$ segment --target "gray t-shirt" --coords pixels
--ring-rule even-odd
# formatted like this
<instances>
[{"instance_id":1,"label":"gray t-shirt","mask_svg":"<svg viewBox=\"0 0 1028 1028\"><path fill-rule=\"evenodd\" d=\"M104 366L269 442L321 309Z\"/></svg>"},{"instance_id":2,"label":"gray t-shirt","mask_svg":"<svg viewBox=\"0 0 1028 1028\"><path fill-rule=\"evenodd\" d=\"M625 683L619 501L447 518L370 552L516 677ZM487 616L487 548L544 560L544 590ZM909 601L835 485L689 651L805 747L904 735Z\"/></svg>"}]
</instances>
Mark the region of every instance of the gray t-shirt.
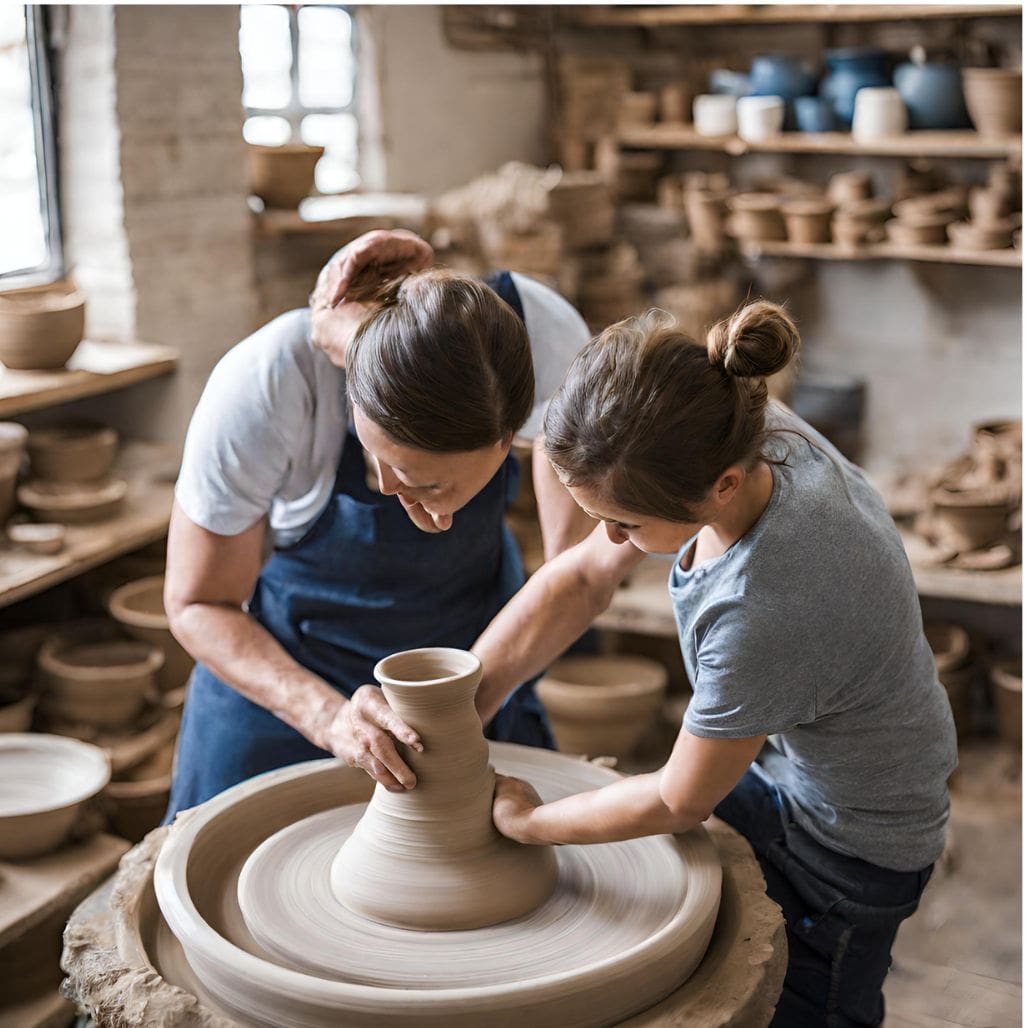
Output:
<instances>
[{"instance_id":1,"label":"gray t-shirt","mask_svg":"<svg viewBox=\"0 0 1028 1028\"><path fill-rule=\"evenodd\" d=\"M878 494L861 471L801 419L774 404L768 410L769 425L801 432L775 432L768 451L788 464L772 466L774 485L769 505L749 532L720 556L687 572L679 564L688 546L678 553L669 582L684 660L695 691L683 723L692 735L715 738L770 736L754 767L781 791L799 825L826 847L886 868L908 872L930 865L942 852L949 806L947 780L956 765L956 737L951 711L924 634L916 587L900 538Z\"/></svg>"},{"instance_id":2,"label":"gray t-shirt","mask_svg":"<svg viewBox=\"0 0 1028 1028\"><path fill-rule=\"evenodd\" d=\"M301 539L329 501L346 434L349 416L344 375L310 340L309 312L303 308L280 316L231 349L214 368L190 422L175 497L190 521L212 532L228 536L240 534L268 514L273 544L284 547ZM523 306L536 377L535 406L518 435L530 441L540 434L545 409L578 352L590 337L583 318L557 292L521 274L512 274Z\"/></svg>"}]
</instances>

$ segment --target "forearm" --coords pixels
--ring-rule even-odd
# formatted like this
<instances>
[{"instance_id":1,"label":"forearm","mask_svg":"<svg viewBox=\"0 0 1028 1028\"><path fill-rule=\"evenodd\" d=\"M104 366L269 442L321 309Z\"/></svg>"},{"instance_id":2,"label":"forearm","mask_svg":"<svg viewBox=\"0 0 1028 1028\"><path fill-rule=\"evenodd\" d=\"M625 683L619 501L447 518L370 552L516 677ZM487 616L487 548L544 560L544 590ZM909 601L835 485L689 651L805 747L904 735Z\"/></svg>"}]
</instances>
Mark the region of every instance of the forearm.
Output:
<instances>
[{"instance_id":1,"label":"forearm","mask_svg":"<svg viewBox=\"0 0 1028 1028\"><path fill-rule=\"evenodd\" d=\"M683 832L702 821L699 812L672 812L661 798L660 787L661 771L627 778L601 789L574 795L534 808L527 813L521 837L528 842L539 844L589 844L619 841L651 835Z\"/></svg>"},{"instance_id":2,"label":"forearm","mask_svg":"<svg viewBox=\"0 0 1028 1028\"><path fill-rule=\"evenodd\" d=\"M297 663L262 625L243 610L219 604L194 603L181 608L172 624L174 634L192 656L251 701L265 708L319 746L327 749L326 730L346 700L322 679Z\"/></svg>"},{"instance_id":3,"label":"forearm","mask_svg":"<svg viewBox=\"0 0 1028 1028\"><path fill-rule=\"evenodd\" d=\"M532 461L533 477L538 517L542 535L545 561L551 560L559 554L579 543L589 535L595 525L594 520L581 509L557 477L540 442L533 446Z\"/></svg>"}]
</instances>

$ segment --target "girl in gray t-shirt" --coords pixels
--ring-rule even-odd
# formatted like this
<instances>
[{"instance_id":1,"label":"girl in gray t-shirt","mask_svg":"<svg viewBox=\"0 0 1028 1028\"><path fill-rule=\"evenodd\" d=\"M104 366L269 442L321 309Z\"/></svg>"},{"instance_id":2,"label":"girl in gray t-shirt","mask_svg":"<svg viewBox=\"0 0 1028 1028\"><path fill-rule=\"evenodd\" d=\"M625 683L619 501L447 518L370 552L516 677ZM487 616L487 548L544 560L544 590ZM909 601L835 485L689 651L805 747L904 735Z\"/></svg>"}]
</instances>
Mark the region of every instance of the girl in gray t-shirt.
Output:
<instances>
[{"instance_id":1,"label":"girl in gray t-shirt","mask_svg":"<svg viewBox=\"0 0 1028 1028\"><path fill-rule=\"evenodd\" d=\"M501 779L493 815L501 832L525 843L591 843L686 830L715 812L749 838L788 924L790 962L774 1025L877 1025L885 1016L881 990L898 924L914 910L943 844L948 811L947 779L957 763L954 723L924 632L912 573L894 524L865 475L803 421L768 399L765 377L787 366L800 345L795 326L779 306L756 301L710 331L707 347L700 347L658 312L610 327L581 352L549 408L545 425L547 455L581 507L603 523L585 542L538 573L498 617L476 647L486 669L483 690L499 695L531 667L552 658L607 601L617 581L646 552L676 553L670 584L682 651L694 694L672 755L663 770L542 806L529 785Z\"/></svg>"}]
</instances>

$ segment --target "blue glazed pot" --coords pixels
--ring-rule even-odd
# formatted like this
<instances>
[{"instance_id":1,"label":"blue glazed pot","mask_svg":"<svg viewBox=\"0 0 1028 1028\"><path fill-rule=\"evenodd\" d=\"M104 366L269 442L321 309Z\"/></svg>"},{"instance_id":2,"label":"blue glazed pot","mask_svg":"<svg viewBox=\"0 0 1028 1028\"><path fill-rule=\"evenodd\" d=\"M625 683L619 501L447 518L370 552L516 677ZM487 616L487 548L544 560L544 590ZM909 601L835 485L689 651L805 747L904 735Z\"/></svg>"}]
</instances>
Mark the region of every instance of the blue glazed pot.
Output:
<instances>
[{"instance_id":1,"label":"blue glazed pot","mask_svg":"<svg viewBox=\"0 0 1028 1028\"><path fill-rule=\"evenodd\" d=\"M960 67L947 64L921 64L907 63L898 67L894 74L894 85L900 93L907 108L910 128L943 130L970 128L970 122L964 99Z\"/></svg>"},{"instance_id":2,"label":"blue glazed pot","mask_svg":"<svg viewBox=\"0 0 1028 1028\"><path fill-rule=\"evenodd\" d=\"M862 88L874 86L888 86L892 84L887 73L887 53L879 48L847 48L826 51L825 57L829 70L821 85L820 95L829 101L839 123L846 128L851 127L856 93Z\"/></svg>"},{"instance_id":3,"label":"blue glazed pot","mask_svg":"<svg viewBox=\"0 0 1028 1028\"><path fill-rule=\"evenodd\" d=\"M746 73L734 71L727 69L714 69L709 76L709 88L711 93L740 97L750 95L750 78Z\"/></svg>"},{"instance_id":4,"label":"blue glazed pot","mask_svg":"<svg viewBox=\"0 0 1028 1028\"><path fill-rule=\"evenodd\" d=\"M830 132L837 128L834 112L829 101L821 97L800 96L794 100L795 113L799 130L803 132Z\"/></svg>"},{"instance_id":5,"label":"blue glazed pot","mask_svg":"<svg viewBox=\"0 0 1028 1028\"><path fill-rule=\"evenodd\" d=\"M796 118L793 100L798 97L808 95L814 91L817 79L797 58L783 55L760 55L752 60L750 75L750 94L754 96L781 96L785 102L785 128L793 131L796 127Z\"/></svg>"}]
</instances>

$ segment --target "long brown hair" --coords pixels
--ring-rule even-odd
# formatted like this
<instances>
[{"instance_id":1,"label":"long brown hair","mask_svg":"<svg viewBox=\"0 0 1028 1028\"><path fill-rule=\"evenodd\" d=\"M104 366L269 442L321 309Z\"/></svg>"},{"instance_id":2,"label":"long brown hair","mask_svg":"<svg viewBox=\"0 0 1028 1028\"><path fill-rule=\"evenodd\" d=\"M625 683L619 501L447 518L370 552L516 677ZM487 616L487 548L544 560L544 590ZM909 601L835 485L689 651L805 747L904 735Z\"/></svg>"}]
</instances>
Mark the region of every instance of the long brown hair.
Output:
<instances>
[{"instance_id":1,"label":"long brown hair","mask_svg":"<svg viewBox=\"0 0 1028 1028\"><path fill-rule=\"evenodd\" d=\"M384 283L365 297L373 306L347 349L345 367L349 400L399 443L436 452L462 452L489 446L516 432L531 414L536 382L526 328L513 309L486 285L471 277L442 269L432 269Z\"/></svg>"},{"instance_id":2,"label":"long brown hair","mask_svg":"<svg viewBox=\"0 0 1028 1028\"><path fill-rule=\"evenodd\" d=\"M567 484L595 489L607 500L624 510L679 522L697 520L689 509L705 498L721 474L735 463L749 468L765 456L767 389L765 378L788 365L801 344L795 325L781 306L756 300L709 329L705 348L680 331L671 315L655 310L608 327L581 351L548 409L545 421L545 451Z\"/></svg>"}]
</instances>

